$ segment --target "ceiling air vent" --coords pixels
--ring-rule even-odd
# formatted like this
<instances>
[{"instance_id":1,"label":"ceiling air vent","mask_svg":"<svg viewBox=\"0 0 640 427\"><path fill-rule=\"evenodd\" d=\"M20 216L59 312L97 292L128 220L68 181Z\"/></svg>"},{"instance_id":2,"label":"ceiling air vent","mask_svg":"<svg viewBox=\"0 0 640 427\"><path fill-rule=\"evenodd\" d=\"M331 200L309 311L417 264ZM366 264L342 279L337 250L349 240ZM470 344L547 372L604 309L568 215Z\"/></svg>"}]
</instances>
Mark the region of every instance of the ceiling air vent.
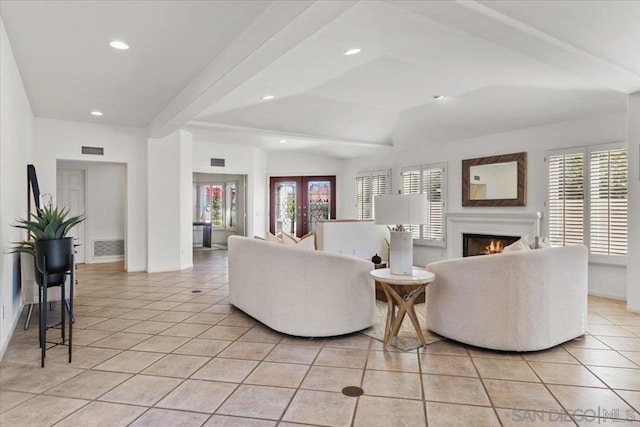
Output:
<instances>
[{"instance_id":1,"label":"ceiling air vent","mask_svg":"<svg viewBox=\"0 0 640 427\"><path fill-rule=\"evenodd\" d=\"M220 167L224 167L225 165L225 159L221 158L211 158L211 166Z\"/></svg>"},{"instance_id":2,"label":"ceiling air vent","mask_svg":"<svg viewBox=\"0 0 640 427\"><path fill-rule=\"evenodd\" d=\"M104 155L104 148L102 147L94 147L82 146L82 154L95 155Z\"/></svg>"}]
</instances>

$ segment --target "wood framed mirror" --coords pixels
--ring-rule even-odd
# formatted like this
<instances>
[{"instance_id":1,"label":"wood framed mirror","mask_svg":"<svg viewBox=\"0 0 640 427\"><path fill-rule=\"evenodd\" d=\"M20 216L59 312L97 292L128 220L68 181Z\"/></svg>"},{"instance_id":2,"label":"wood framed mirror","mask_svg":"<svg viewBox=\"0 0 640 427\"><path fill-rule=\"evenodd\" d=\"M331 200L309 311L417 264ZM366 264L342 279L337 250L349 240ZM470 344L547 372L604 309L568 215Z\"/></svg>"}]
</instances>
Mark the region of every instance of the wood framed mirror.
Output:
<instances>
[{"instance_id":1,"label":"wood framed mirror","mask_svg":"<svg viewBox=\"0 0 640 427\"><path fill-rule=\"evenodd\" d=\"M526 206L526 200L527 152L517 153L462 160L462 206Z\"/></svg>"}]
</instances>

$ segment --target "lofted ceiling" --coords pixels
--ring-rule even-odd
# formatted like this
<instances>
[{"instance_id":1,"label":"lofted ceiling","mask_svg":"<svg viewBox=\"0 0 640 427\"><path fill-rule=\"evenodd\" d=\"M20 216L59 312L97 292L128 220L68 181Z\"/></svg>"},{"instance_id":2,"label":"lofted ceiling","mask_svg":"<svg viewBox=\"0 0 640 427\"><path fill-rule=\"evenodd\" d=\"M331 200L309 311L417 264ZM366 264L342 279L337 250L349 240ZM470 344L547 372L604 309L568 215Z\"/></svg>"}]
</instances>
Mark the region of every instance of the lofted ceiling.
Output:
<instances>
[{"instance_id":1,"label":"lofted ceiling","mask_svg":"<svg viewBox=\"0 0 640 427\"><path fill-rule=\"evenodd\" d=\"M270 1L184 1L24 2L3 0L1 13L36 116L144 127L151 136L161 136L179 127L187 127L197 140L252 145L269 150L299 150L345 159L426 141L450 141L601 114L620 113L626 109L626 95L640 89L640 2L626 1ZM107 42L118 37L132 45L128 52L113 51ZM363 49L358 55L346 56L342 52L355 46ZM105 113L101 118L90 117L89 112L97 108Z\"/></svg>"}]
</instances>

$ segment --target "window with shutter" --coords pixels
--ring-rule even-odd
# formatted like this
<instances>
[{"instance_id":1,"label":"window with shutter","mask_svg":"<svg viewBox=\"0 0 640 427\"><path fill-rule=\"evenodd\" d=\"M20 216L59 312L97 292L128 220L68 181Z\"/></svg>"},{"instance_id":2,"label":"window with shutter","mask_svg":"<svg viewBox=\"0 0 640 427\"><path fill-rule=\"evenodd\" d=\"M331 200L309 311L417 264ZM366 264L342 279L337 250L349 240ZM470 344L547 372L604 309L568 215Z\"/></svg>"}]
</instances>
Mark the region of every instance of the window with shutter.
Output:
<instances>
[{"instance_id":1,"label":"window with shutter","mask_svg":"<svg viewBox=\"0 0 640 427\"><path fill-rule=\"evenodd\" d=\"M357 199L356 203L357 213L357 219L362 220L370 220L374 219L374 196L388 194L389 182L389 170L384 171L368 172L356 175L357 193Z\"/></svg>"},{"instance_id":2,"label":"window with shutter","mask_svg":"<svg viewBox=\"0 0 640 427\"><path fill-rule=\"evenodd\" d=\"M590 161L589 186L590 238L590 250L592 254L609 255L627 255L627 149L616 149L591 151L589 155Z\"/></svg>"},{"instance_id":3,"label":"window with shutter","mask_svg":"<svg viewBox=\"0 0 640 427\"><path fill-rule=\"evenodd\" d=\"M628 176L626 143L594 147L584 147L568 150L550 152L547 158L548 166L548 195L547 210L548 232L551 243L555 245L586 244L589 248L591 256L627 256L627 182ZM607 258L612 263L614 258Z\"/></svg>"},{"instance_id":4,"label":"window with shutter","mask_svg":"<svg viewBox=\"0 0 640 427\"><path fill-rule=\"evenodd\" d=\"M411 169L403 170L402 175L402 194L421 194L421 168L418 167L417 169ZM404 224L405 231L411 231L413 239L420 239L420 225L416 224L412 225Z\"/></svg>"},{"instance_id":5,"label":"window with shutter","mask_svg":"<svg viewBox=\"0 0 640 427\"><path fill-rule=\"evenodd\" d=\"M425 216L424 223L420 225L407 225L404 227L412 232L413 238L426 243L431 242L436 242L444 244L443 222L445 199L444 201L445 189L445 164L439 164L437 165L424 165L419 167L405 168L402 172L402 194L427 194L429 202Z\"/></svg>"},{"instance_id":6,"label":"window with shutter","mask_svg":"<svg viewBox=\"0 0 640 427\"><path fill-rule=\"evenodd\" d=\"M584 243L584 221L585 195L584 188L585 184L584 173L584 150L554 154L548 155L548 232L550 241L552 245L560 246Z\"/></svg>"}]
</instances>

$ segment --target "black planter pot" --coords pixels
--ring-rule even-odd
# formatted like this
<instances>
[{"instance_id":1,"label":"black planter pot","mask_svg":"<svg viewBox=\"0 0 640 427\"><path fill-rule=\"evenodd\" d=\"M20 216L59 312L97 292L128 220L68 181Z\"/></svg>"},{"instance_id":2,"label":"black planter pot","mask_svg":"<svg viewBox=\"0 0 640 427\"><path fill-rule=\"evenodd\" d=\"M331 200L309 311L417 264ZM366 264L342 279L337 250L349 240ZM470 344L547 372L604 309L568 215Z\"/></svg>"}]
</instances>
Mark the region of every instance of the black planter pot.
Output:
<instances>
[{"instance_id":1,"label":"black planter pot","mask_svg":"<svg viewBox=\"0 0 640 427\"><path fill-rule=\"evenodd\" d=\"M68 238L51 240L39 240L35 241L35 257L37 270L41 273L44 273L46 258L46 269L50 279L52 274L61 273L71 270L73 267L72 263L73 243L73 238L69 237Z\"/></svg>"},{"instance_id":2,"label":"black planter pot","mask_svg":"<svg viewBox=\"0 0 640 427\"><path fill-rule=\"evenodd\" d=\"M55 286L60 286L64 279L64 274L60 273L54 273L48 275L47 285L48 287ZM34 278L36 282L39 286L43 286L44 281L43 279L43 275L38 269L35 257L34 258Z\"/></svg>"}]
</instances>

